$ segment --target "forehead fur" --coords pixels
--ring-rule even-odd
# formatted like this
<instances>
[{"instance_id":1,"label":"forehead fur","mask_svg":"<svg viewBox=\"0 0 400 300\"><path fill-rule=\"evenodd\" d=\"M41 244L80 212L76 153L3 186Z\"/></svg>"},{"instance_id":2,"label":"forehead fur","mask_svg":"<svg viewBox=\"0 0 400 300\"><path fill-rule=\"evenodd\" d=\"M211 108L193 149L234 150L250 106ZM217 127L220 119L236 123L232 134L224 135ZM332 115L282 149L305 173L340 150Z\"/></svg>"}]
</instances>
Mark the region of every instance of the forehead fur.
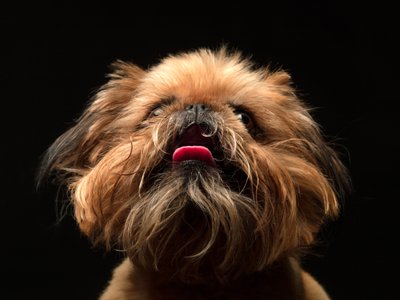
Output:
<instances>
[{"instance_id":1,"label":"forehead fur","mask_svg":"<svg viewBox=\"0 0 400 300\"><path fill-rule=\"evenodd\" d=\"M260 85L266 85L265 79L266 71L257 70L253 70L250 61L243 59L239 53L229 53L224 49L214 52L208 49L201 49L195 52L185 53L175 56L170 56L162 60L160 64L150 69L147 75L143 80L142 87L144 91L149 90L159 98L169 97L173 96L182 99L190 98L193 99L204 99L216 97L220 99L233 96L238 97L252 90L260 90Z\"/></svg>"}]
</instances>

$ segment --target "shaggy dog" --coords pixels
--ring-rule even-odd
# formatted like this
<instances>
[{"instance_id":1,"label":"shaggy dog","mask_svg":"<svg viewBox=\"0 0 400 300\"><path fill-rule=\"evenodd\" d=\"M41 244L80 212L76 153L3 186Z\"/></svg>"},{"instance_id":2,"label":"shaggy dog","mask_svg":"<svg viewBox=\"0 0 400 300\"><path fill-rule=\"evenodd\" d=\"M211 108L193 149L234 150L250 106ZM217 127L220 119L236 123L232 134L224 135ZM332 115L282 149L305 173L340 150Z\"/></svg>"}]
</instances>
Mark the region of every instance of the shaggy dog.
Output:
<instances>
[{"instance_id":1,"label":"shaggy dog","mask_svg":"<svg viewBox=\"0 0 400 300\"><path fill-rule=\"evenodd\" d=\"M110 284L101 296L102 300L129 299L328 299L326 292L298 263L299 254L314 242L321 225L339 213L338 199L347 181L346 172L337 155L325 141L303 102L299 100L290 84L290 76L284 71L271 71L267 68L257 69L249 60L223 49L215 51L205 49L169 56L147 71L135 65L119 61L115 63L109 81L100 90L74 126L57 139L47 152L42 166L42 176L56 171L61 184L67 185L80 230L96 245L103 245L107 250L118 249L126 254L126 259L115 270Z\"/></svg>"}]
</instances>

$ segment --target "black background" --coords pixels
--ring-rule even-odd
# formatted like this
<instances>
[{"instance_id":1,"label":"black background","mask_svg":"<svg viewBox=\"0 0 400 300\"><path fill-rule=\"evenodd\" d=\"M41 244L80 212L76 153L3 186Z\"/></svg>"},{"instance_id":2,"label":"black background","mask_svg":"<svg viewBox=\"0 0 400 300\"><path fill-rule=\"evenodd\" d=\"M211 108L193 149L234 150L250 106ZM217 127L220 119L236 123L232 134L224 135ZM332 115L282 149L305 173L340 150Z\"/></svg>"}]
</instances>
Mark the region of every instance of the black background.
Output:
<instances>
[{"instance_id":1,"label":"black background","mask_svg":"<svg viewBox=\"0 0 400 300\"><path fill-rule=\"evenodd\" d=\"M20 3L1 11L1 70L1 147L2 193L0 204L2 277L0 294L6 299L94 299L107 283L112 267L119 261L118 253L105 254L100 250L92 249L69 215L57 223L56 188L49 184L36 193L33 178L41 155L54 139L69 127L98 87L104 83L109 64L116 59L130 60L146 69L167 54L203 47L217 47L224 43L241 51L260 65L281 66L292 74L296 86L305 101L315 108L313 115L329 138L335 141L352 177L354 191L346 199L342 216L321 233L323 244L315 250L321 255L308 257L303 265L318 278L334 299L395 299L398 278L397 263L397 221L399 143L398 124L398 82L394 66L395 55L394 42L398 37L397 22L394 9L381 2L372 5L330 1L265 3L256 5L249 2L227 4L221 8L201 2L186 2L183 12L171 14L168 4L149 3L148 8L127 6L116 2L107 6L76 6L61 1L57 6L32 4L28 7Z\"/></svg>"}]
</instances>

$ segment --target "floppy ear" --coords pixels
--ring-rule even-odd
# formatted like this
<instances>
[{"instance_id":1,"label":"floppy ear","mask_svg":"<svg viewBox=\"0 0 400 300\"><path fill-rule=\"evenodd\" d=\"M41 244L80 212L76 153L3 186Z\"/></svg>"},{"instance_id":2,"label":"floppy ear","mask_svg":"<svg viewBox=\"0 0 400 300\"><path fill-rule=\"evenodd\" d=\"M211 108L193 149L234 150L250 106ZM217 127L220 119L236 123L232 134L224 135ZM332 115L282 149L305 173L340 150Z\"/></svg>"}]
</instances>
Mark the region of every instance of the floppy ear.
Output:
<instances>
[{"instance_id":1,"label":"floppy ear","mask_svg":"<svg viewBox=\"0 0 400 300\"><path fill-rule=\"evenodd\" d=\"M109 146L110 138L116 129L113 127L113 123L135 93L138 85L145 72L145 71L135 65L119 61L112 64L112 72L108 77L111 79L103 86L100 89L81 116L77 121L75 125L58 138L47 151L43 159L39 176L39 180L49 175L53 171L60 171L64 178L73 175L81 175L87 169L91 167L98 161Z\"/></svg>"},{"instance_id":2,"label":"floppy ear","mask_svg":"<svg viewBox=\"0 0 400 300\"><path fill-rule=\"evenodd\" d=\"M101 206L101 199L85 194L85 190L88 186L87 175L115 142L115 137L119 128L115 125L116 121L135 94L141 79L144 75L145 71L134 65L118 61L112 64L112 72L109 76L109 80L96 94L74 126L59 137L49 148L43 157L37 180L39 184L54 172L59 183L68 187L74 206L76 218L82 231L89 236L96 228L96 224L101 221L101 210L95 209Z\"/></svg>"},{"instance_id":3,"label":"floppy ear","mask_svg":"<svg viewBox=\"0 0 400 300\"><path fill-rule=\"evenodd\" d=\"M350 191L351 187L347 169L342 163L338 153L324 136L319 126L310 114L309 109L297 95L291 84L291 76L286 72L281 70L274 72L266 71L265 81L269 86L274 96L270 98L276 100L279 105L283 107L282 113L286 113L286 122L290 121L290 125L295 137L290 143L286 142L287 146L292 148L291 151L302 157L317 167L323 176L327 179L331 189L332 197L329 197L333 203L327 203L331 210L324 208L328 216L337 216L339 204L337 200L343 199L346 194Z\"/></svg>"}]
</instances>

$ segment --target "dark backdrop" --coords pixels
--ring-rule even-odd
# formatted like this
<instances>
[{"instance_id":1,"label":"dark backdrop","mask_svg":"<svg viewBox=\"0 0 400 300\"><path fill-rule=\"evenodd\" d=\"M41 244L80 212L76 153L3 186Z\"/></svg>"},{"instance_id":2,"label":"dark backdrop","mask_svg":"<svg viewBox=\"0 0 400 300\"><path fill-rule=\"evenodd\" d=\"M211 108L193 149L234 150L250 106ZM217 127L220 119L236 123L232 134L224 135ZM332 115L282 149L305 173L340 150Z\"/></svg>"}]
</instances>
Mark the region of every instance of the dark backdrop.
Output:
<instances>
[{"instance_id":1,"label":"dark backdrop","mask_svg":"<svg viewBox=\"0 0 400 300\"><path fill-rule=\"evenodd\" d=\"M83 109L87 100L104 81L109 64L116 59L130 60L146 69L167 54L202 47L217 47L223 43L240 50L260 65L281 66L292 74L296 86L307 103L316 108L312 113L327 135L339 145L338 149L350 171L354 191L346 199L342 216L325 229L321 235L323 242L315 251L319 255L306 258L303 265L314 274L335 299L395 299L396 275L389 274L397 262L395 242L398 238L397 195L399 151L397 79L393 65L395 57L394 41L398 35L393 9L382 3L372 5L330 1L265 3L265 7L247 2L218 9L205 3L188 1L184 13L167 14L167 4L151 3L147 9L110 3L107 7L85 7L68 4L27 6L17 4L0 12L1 30L1 144L2 196L0 200L1 244L1 295L8 295L3 299L94 299L103 288L119 258L117 253L106 254L93 248L78 231L71 217L66 217L57 223L56 188L49 184L36 193L33 178L40 156L56 137L68 128Z\"/></svg>"}]
</instances>

